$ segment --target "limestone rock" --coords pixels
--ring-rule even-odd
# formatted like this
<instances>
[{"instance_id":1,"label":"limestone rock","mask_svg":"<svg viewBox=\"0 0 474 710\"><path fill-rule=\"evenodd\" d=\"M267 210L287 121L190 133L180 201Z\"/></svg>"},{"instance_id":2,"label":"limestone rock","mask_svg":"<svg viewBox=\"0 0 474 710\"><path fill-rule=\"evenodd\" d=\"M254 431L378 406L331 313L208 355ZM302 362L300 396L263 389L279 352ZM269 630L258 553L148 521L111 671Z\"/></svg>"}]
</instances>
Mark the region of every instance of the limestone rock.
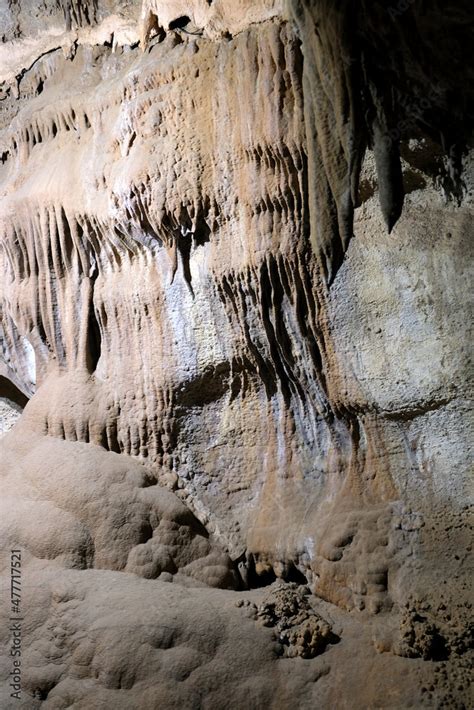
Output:
<instances>
[{"instance_id":1,"label":"limestone rock","mask_svg":"<svg viewBox=\"0 0 474 710\"><path fill-rule=\"evenodd\" d=\"M324 651L327 644L338 640L337 636L333 634L331 625L312 609L306 598L308 591L293 583L288 586L277 588L270 597L266 597L264 602L258 610L257 617L263 625L276 628L279 641L286 647L286 652L289 657L301 656L303 658L311 658Z\"/></svg>"}]
</instances>

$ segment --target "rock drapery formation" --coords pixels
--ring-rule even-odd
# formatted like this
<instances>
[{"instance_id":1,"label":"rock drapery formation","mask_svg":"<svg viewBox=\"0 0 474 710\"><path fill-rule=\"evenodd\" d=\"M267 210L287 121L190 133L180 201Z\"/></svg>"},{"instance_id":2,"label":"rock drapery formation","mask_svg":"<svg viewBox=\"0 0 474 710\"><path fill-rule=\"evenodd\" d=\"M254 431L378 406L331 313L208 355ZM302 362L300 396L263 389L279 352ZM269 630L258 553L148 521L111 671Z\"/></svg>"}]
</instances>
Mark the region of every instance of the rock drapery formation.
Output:
<instances>
[{"instance_id":1,"label":"rock drapery formation","mask_svg":"<svg viewBox=\"0 0 474 710\"><path fill-rule=\"evenodd\" d=\"M1 442L3 564L7 590L11 549L22 549L24 608L21 707L227 708L286 707L296 699L299 707L469 707L469 466L470 460L469 261L472 226L472 22L469 2L409 3L248 0L45 0L41 3L1 0L0 105L1 403L24 413ZM10 630L5 625L2 704L10 708Z\"/></svg>"}]
</instances>

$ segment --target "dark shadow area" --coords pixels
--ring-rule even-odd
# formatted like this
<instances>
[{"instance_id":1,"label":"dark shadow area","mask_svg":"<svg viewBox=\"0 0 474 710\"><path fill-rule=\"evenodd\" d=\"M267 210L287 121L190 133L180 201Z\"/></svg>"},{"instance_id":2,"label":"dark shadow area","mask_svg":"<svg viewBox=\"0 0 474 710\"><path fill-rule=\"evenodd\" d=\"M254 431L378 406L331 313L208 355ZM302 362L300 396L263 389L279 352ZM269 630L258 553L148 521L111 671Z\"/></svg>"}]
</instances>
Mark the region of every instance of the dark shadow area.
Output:
<instances>
[{"instance_id":1,"label":"dark shadow area","mask_svg":"<svg viewBox=\"0 0 474 710\"><path fill-rule=\"evenodd\" d=\"M190 18L187 16L182 16L178 18L169 23L169 30L180 29L184 29L190 22Z\"/></svg>"},{"instance_id":2,"label":"dark shadow area","mask_svg":"<svg viewBox=\"0 0 474 710\"><path fill-rule=\"evenodd\" d=\"M252 554L248 560L247 579L248 589L255 589L265 587L271 585L276 581L277 577L272 569L261 574L257 574L255 567L255 560Z\"/></svg>"},{"instance_id":3,"label":"dark shadow area","mask_svg":"<svg viewBox=\"0 0 474 710\"><path fill-rule=\"evenodd\" d=\"M195 407L200 408L219 400L227 393L229 389L231 368L229 362L222 362L214 367L208 367L193 379L189 380L181 385L175 392L175 406L178 413L183 409L183 413L185 416L188 409Z\"/></svg>"},{"instance_id":4,"label":"dark shadow area","mask_svg":"<svg viewBox=\"0 0 474 710\"><path fill-rule=\"evenodd\" d=\"M0 376L0 397L5 398L9 400L16 405L21 411L25 407L29 400L27 396L22 392L9 380L5 376Z\"/></svg>"},{"instance_id":5,"label":"dark shadow area","mask_svg":"<svg viewBox=\"0 0 474 710\"><path fill-rule=\"evenodd\" d=\"M307 585L308 581L305 575L292 564L287 574L284 578L286 582L291 582L295 583L299 585Z\"/></svg>"},{"instance_id":6,"label":"dark shadow area","mask_svg":"<svg viewBox=\"0 0 474 710\"><path fill-rule=\"evenodd\" d=\"M90 373L93 373L96 369L101 355L102 341L100 327L95 312L93 304L91 303L89 310L87 347L86 357L87 363L87 368Z\"/></svg>"}]
</instances>

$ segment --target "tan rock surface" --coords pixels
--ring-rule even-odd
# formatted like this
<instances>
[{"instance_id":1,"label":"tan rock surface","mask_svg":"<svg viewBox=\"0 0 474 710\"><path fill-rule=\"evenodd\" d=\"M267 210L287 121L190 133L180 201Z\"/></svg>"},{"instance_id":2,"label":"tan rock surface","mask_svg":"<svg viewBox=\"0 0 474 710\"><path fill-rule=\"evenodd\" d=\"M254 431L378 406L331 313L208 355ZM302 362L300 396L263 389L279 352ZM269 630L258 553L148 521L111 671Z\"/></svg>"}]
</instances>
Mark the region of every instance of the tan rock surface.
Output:
<instances>
[{"instance_id":1,"label":"tan rock surface","mask_svg":"<svg viewBox=\"0 0 474 710\"><path fill-rule=\"evenodd\" d=\"M459 0L449 9L390 8L361 1L351 16L349 3L203 0L44 1L41 6L0 0L3 39L0 51L0 379L28 402L18 423L0 440L1 517L4 589L8 588L9 549L23 549L25 626L23 707L228 708L264 708L470 707L468 683L472 561L470 505L472 453L471 258L473 210L471 67L466 60L468 5ZM9 679L8 628L4 628L2 674ZM1 702L9 708L8 679Z\"/></svg>"}]
</instances>

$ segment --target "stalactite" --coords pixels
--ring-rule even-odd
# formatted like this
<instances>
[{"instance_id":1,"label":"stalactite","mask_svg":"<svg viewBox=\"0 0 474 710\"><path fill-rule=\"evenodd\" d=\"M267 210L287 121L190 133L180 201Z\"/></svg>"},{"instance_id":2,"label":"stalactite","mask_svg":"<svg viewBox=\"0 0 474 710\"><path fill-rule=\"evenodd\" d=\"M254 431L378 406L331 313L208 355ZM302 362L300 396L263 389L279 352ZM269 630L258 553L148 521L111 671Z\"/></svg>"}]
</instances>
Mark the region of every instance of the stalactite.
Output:
<instances>
[{"instance_id":1,"label":"stalactite","mask_svg":"<svg viewBox=\"0 0 474 710\"><path fill-rule=\"evenodd\" d=\"M353 233L354 208L358 205L359 174L366 147L373 146L376 160L380 203L388 231L392 231L402 212L404 194L399 149L400 141L425 131L438 141L447 133L457 136L458 156L472 141L470 125L474 114L472 91L467 96L462 86L452 97L451 111L448 107L447 93L450 82L457 83L450 66L443 66L436 60L433 73L427 73L428 63L419 58L436 54L436 45L429 30L435 26L436 8L422 12L414 2L400 10L381 2L370 3L341 0L337 3L320 0L314 3L298 0L289 4L301 36L304 61L305 100L305 118L310 162L309 191L313 246L319 257L323 275L330 286L342 263ZM448 160L447 192L459 199L462 193L460 159ZM465 36L465 3L459 2L459 13L447 18L451 39L458 32ZM461 44L452 44L456 65L462 66L463 58ZM450 141L441 140L444 150Z\"/></svg>"}]
</instances>

